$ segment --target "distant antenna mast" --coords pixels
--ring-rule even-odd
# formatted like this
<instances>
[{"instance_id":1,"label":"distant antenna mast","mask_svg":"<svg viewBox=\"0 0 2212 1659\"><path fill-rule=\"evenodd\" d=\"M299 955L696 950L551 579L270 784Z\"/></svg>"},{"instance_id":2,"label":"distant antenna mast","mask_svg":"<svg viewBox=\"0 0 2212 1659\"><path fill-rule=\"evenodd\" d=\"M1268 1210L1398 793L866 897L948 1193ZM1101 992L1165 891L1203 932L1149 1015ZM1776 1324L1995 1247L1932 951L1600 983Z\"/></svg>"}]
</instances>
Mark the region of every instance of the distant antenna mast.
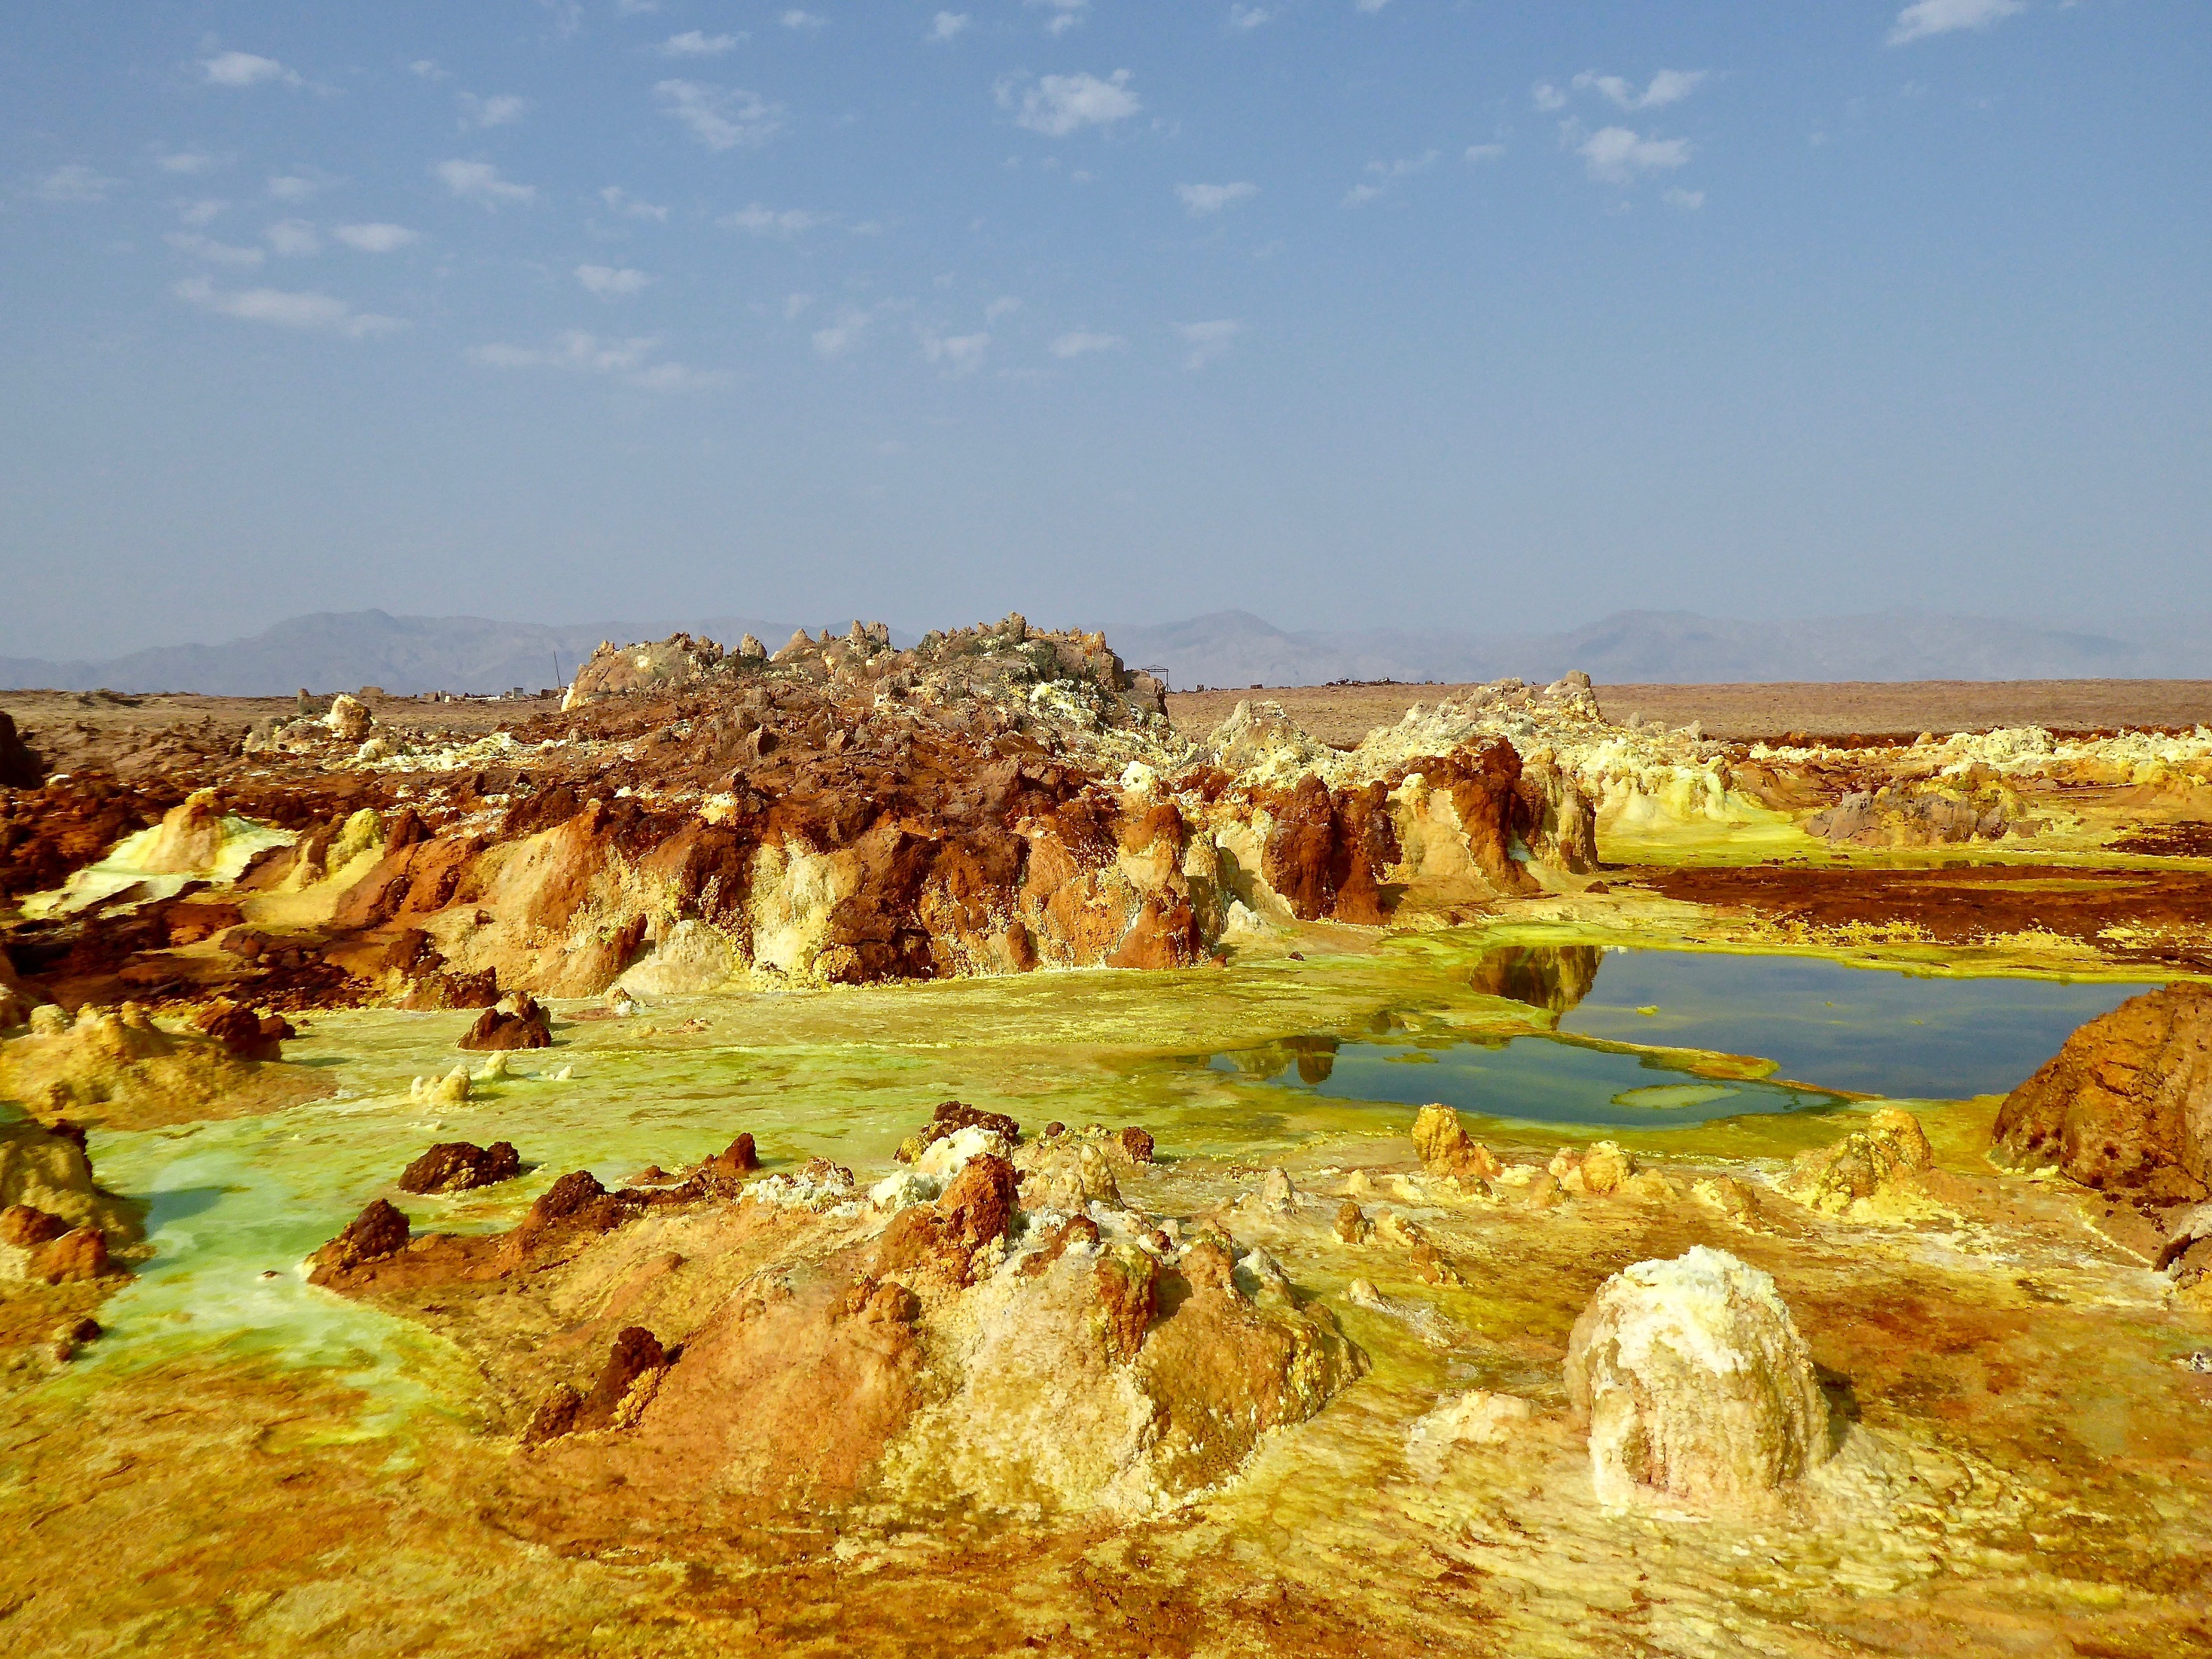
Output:
<instances>
[{"instance_id":1,"label":"distant antenna mast","mask_svg":"<svg viewBox=\"0 0 2212 1659\"><path fill-rule=\"evenodd\" d=\"M563 683L559 666L557 649L552 651L552 657L555 672L553 684L556 688Z\"/></svg>"}]
</instances>

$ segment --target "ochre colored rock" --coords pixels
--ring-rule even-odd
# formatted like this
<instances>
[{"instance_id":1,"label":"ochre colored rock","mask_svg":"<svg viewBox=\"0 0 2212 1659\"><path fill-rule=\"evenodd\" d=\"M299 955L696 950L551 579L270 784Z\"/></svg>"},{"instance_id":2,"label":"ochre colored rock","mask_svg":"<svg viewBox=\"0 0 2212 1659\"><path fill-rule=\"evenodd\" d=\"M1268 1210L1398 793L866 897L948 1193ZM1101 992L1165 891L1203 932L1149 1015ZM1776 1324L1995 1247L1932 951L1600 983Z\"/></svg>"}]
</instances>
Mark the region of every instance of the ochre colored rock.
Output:
<instances>
[{"instance_id":1,"label":"ochre colored rock","mask_svg":"<svg viewBox=\"0 0 2212 1659\"><path fill-rule=\"evenodd\" d=\"M1807 1346L1770 1276L1724 1253L1699 1245L1676 1260L1640 1262L1605 1280L1572 1329L1565 1365L1565 1387L1577 1422L1588 1426L1594 1480L1600 1502L1619 1507L1646 1496L1696 1509L1720 1510L1749 1508L1829 1456L1828 1412Z\"/></svg>"},{"instance_id":2,"label":"ochre colored rock","mask_svg":"<svg viewBox=\"0 0 2212 1659\"><path fill-rule=\"evenodd\" d=\"M592 1431L614 1425L634 1388L643 1379L665 1369L670 1361L665 1349L648 1329L633 1325L618 1332L605 1363L591 1390L581 1397L572 1423L574 1431Z\"/></svg>"},{"instance_id":3,"label":"ochre colored rock","mask_svg":"<svg viewBox=\"0 0 2212 1659\"><path fill-rule=\"evenodd\" d=\"M417 1194L465 1191L513 1179L521 1172L520 1158L513 1144L501 1140L486 1147L463 1141L437 1143L409 1164L396 1183L402 1190Z\"/></svg>"},{"instance_id":4,"label":"ochre colored rock","mask_svg":"<svg viewBox=\"0 0 2212 1659\"><path fill-rule=\"evenodd\" d=\"M1998 1155L2024 1171L2054 1166L2083 1185L2160 1202L2212 1197L2212 987L2179 984L2130 1000L2077 1029L2055 1056L2011 1093L1998 1113L1993 1133Z\"/></svg>"},{"instance_id":5,"label":"ochre colored rock","mask_svg":"<svg viewBox=\"0 0 2212 1659\"><path fill-rule=\"evenodd\" d=\"M754 1138L750 1132L740 1132L724 1151L704 1161L700 1168L701 1174L724 1180L731 1180L760 1169Z\"/></svg>"},{"instance_id":6,"label":"ochre colored rock","mask_svg":"<svg viewBox=\"0 0 2212 1659\"><path fill-rule=\"evenodd\" d=\"M27 1204L13 1204L0 1211L0 1243L25 1250L45 1245L70 1231L69 1224L58 1215Z\"/></svg>"},{"instance_id":7,"label":"ochre colored rock","mask_svg":"<svg viewBox=\"0 0 2212 1659\"><path fill-rule=\"evenodd\" d=\"M94 1281L112 1271L105 1237L96 1227L81 1226L59 1236L37 1250L28 1269L29 1276L50 1285Z\"/></svg>"},{"instance_id":8,"label":"ochre colored rock","mask_svg":"<svg viewBox=\"0 0 2212 1659\"><path fill-rule=\"evenodd\" d=\"M1873 1113L1863 1129L1855 1131L1833 1145L1801 1153L1779 1186L1785 1194L1827 1213L1843 1213L1855 1203L1897 1187L1906 1177L1929 1170L1934 1164L1934 1153L1917 1119L1899 1108L1886 1107Z\"/></svg>"},{"instance_id":9,"label":"ochre colored rock","mask_svg":"<svg viewBox=\"0 0 2212 1659\"><path fill-rule=\"evenodd\" d=\"M1017 1176L1012 1165L1003 1158L987 1154L972 1158L934 1205L914 1205L898 1212L878 1246L874 1271L880 1277L908 1270L934 1273L957 1285L970 1281L972 1256L979 1247L1006 1235L1016 1206Z\"/></svg>"},{"instance_id":10,"label":"ochre colored rock","mask_svg":"<svg viewBox=\"0 0 2212 1659\"><path fill-rule=\"evenodd\" d=\"M1093 1270L1093 1287L1100 1311L1102 1338L1109 1358L1122 1364L1136 1359L1156 1311L1159 1267L1154 1257L1139 1249L1122 1249L1103 1255Z\"/></svg>"},{"instance_id":11,"label":"ochre colored rock","mask_svg":"<svg viewBox=\"0 0 2212 1659\"><path fill-rule=\"evenodd\" d=\"M1457 1178L1494 1179L1502 1171L1502 1164L1489 1150L1466 1133L1455 1112L1440 1103L1422 1107L1413 1127L1412 1137L1425 1169L1431 1175Z\"/></svg>"}]
</instances>

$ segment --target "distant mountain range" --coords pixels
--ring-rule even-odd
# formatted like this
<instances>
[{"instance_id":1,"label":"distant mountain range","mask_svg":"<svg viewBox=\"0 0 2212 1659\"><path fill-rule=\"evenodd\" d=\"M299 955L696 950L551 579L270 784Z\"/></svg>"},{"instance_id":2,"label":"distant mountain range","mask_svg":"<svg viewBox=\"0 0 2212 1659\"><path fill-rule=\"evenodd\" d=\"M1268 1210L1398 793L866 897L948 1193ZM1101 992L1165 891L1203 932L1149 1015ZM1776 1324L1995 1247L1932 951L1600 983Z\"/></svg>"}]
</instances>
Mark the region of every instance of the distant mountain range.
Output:
<instances>
[{"instance_id":1,"label":"distant mountain range","mask_svg":"<svg viewBox=\"0 0 2212 1659\"><path fill-rule=\"evenodd\" d=\"M493 694L565 684L601 640L627 644L685 631L733 647L749 631L775 651L789 639L795 625L750 617L550 625L501 622L476 617L398 617L374 610L347 613L320 613L285 620L256 635L221 644L159 647L102 661L62 662L0 657L0 685L82 690L106 689L120 692L190 691L240 696L284 696L302 689L320 693L375 686L398 696L433 690Z\"/></svg>"},{"instance_id":2,"label":"distant mountain range","mask_svg":"<svg viewBox=\"0 0 2212 1659\"><path fill-rule=\"evenodd\" d=\"M1579 668L1602 684L2076 678L2212 678L2212 618L2185 618L2093 632L2046 629L2018 622L1903 611L1782 622L1718 619L1686 612L1622 611L1575 630L1552 634L1474 634L1427 630L1288 631L1237 610L1163 625L1109 627L1109 638L1131 665L1165 670L1174 688L1316 684L1346 679L1464 683L1513 676L1543 683Z\"/></svg>"},{"instance_id":3,"label":"distant mountain range","mask_svg":"<svg viewBox=\"0 0 2212 1659\"><path fill-rule=\"evenodd\" d=\"M2086 631L2047 629L2023 623L1905 611L1784 622L1718 619L1685 612L1623 611L1576 630L1553 634L1484 634L1426 630L1287 631L1249 612L1231 610L1170 623L1109 626L1108 639L1132 666L1164 670L1173 689L1317 684L1342 679L1458 683L1514 676L1541 683L1579 667L1601 684L2050 678L2212 678L2212 618L2185 617ZM399 617L368 611L294 617L250 637L220 644L160 647L98 662L0 657L0 686L275 696L378 686L398 696L431 690L492 693L563 683L602 639L625 643L686 631L732 645L749 631L775 649L789 638L794 624L746 617L545 625L466 617ZM893 630L902 646L915 636Z\"/></svg>"}]
</instances>

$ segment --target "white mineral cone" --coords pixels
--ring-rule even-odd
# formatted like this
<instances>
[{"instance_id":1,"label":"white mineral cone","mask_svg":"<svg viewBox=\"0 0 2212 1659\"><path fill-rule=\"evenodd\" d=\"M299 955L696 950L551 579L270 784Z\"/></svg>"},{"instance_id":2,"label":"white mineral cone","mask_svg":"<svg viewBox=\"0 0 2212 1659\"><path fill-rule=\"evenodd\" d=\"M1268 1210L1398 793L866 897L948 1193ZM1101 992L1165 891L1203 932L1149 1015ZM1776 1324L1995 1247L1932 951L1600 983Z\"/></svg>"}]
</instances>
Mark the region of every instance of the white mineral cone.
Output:
<instances>
[{"instance_id":1,"label":"white mineral cone","mask_svg":"<svg viewBox=\"0 0 2212 1659\"><path fill-rule=\"evenodd\" d=\"M1828 1456L1827 1412L1808 1349L1771 1277L1726 1253L1699 1246L1676 1260L1638 1262L1605 1281L1574 1327L1565 1365L1566 1389L1577 1420L1587 1422L1596 1495L1607 1505L1626 1505L1642 1491L1706 1510L1752 1503Z\"/></svg>"}]
</instances>

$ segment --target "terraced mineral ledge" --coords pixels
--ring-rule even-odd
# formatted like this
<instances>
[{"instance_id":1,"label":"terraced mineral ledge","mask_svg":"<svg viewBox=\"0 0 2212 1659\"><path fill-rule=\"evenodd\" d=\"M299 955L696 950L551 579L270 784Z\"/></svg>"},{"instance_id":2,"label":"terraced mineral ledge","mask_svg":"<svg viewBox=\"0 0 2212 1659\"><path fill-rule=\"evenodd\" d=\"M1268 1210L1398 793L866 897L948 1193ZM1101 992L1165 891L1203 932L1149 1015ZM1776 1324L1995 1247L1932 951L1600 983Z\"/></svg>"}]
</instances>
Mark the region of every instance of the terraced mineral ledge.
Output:
<instances>
[{"instance_id":1,"label":"terraced mineral ledge","mask_svg":"<svg viewBox=\"0 0 2212 1659\"><path fill-rule=\"evenodd\" d=\"M2212 732L1960 732L1888 745L1733 742L1609 719L1585 679L1480 688L1336 747L1256 700L1199 738L1095 635L1039 632L1016 617L894 650L881 626L731 650L693 638L600 648L561 701L463 722L365 693L242 726L0 727L0 1627L20 1652L2172 1655L2212 1649Z\"/></svg>"}]
</instances>

